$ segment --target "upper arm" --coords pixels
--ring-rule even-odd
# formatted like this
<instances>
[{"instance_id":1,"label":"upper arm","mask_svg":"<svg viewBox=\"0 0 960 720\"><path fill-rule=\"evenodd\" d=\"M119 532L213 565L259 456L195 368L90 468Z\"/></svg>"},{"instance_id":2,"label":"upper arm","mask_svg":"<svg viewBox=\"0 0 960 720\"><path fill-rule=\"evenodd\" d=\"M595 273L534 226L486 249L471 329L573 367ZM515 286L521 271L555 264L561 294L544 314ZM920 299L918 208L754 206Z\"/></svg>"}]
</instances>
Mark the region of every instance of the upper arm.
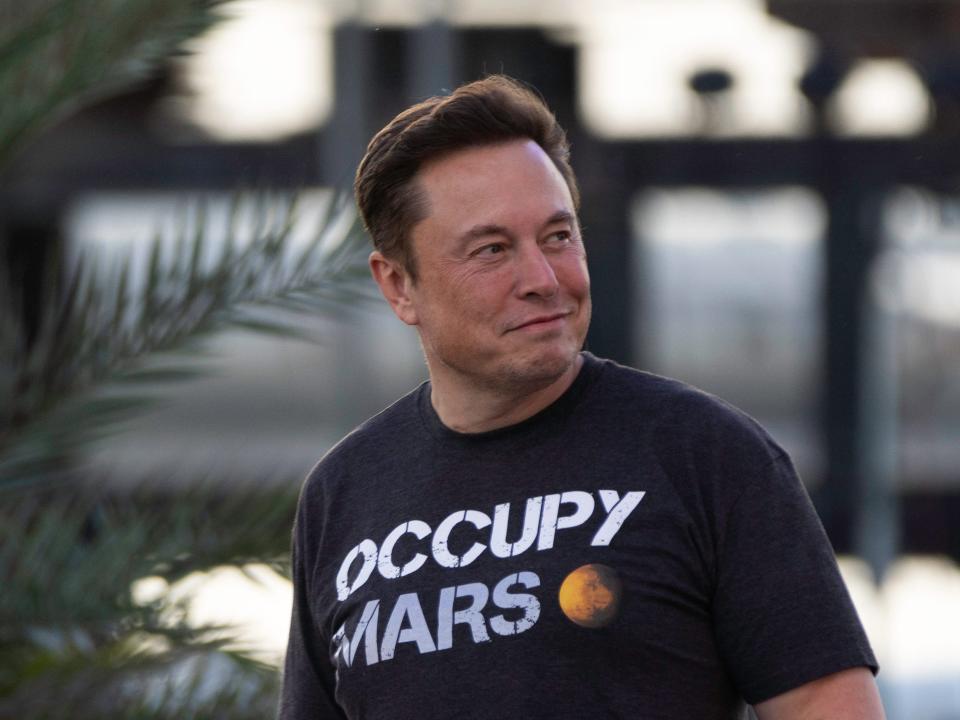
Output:
<instances>
[{"instance_id":1,"label":"upper arm","mask_svg":"<svg viewBox=\"0 0 960 720\"><path fill-rule=\"evenodd\" d=\"M806 492L785 456L781 456L755 475L756 479L739 497L724 517L727 521L718 543L717 582L712 607L719 652L738 690L747 701L756 704L852 667L876 669L876 662L838 568L833 551Z\"/></svg>"},{"instance_id":2,"label":"upper arm","mask_svg":"<svg viewBox=\"0 0 960 720\"><path fill-rule=\"evenodd\" d=\"M293 536L291 567L293 586L293 601L288 644L285 658L278 716L280 720L301 720L307 718L340 718L345 717L335 701L335 671L329 659L329 644L315 623L311 609L311 570L316 553L317 531L311 524L311 518L323 516L321 510L305 486L299 502Z\"/></svg>"},{"instance_id":3,"label":"upper arm","mask_svg":"<svg viewBox=\"0 0 960 720\"><path fill-rule=\"evenodd\" d=\"M885 716L875 681L870 670L863 666L838 672L813 681L757 704L754 708L759 720L884 720Z\"/></svg>"}]
</instances>

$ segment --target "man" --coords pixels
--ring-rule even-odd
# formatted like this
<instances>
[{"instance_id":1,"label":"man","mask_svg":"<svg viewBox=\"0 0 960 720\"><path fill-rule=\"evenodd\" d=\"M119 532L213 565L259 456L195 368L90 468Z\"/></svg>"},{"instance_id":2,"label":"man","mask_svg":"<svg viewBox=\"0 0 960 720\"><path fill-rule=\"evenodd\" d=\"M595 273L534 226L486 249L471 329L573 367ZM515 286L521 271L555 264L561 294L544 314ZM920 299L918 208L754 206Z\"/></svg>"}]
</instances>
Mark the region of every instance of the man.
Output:
<instances>
[{"instance_id":1,"label":"man","mask_svg":"<svg viewBox=\"0 0 960 720\"><path fill-rule=\"evenodd\" d=\"M713 397L674 381L618 366L581 351L591 310L585 247L577 220L579 198L563 131L539 98L512 80L495 76L461 87L448 97L431 99L400 114L372 140L355 179L358 207L376 248L369 258L372 274L396 315L419 332L431 379L346 437L310 472L301 497L293 543L294 605L280 714L281 718L737 718L751 702L760 718L882 719L873 675L876 663L840 577L829 544L785 453L751 419Z\"/></svg>"}]
</instances>

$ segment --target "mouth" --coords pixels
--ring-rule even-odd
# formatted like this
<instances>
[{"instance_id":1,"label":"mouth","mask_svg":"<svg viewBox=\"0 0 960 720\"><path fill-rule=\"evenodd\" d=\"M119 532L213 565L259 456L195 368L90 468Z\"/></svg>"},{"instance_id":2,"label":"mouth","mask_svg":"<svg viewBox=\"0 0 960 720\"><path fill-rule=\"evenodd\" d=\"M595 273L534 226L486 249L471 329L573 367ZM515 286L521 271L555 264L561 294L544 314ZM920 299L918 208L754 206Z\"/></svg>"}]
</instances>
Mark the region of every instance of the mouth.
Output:
<instances>
[{"instance_id":1,"label":"mouth","mask_svg":"<svg viewBox=\"0 0 960 720\"><path fill-rule=\"evenodd\" d=\"M511 327L509 331L525 330L532 331L552 328L561 325L572 312L568 311L538 316L531 318Z\"/></svg>"}]
</instances>

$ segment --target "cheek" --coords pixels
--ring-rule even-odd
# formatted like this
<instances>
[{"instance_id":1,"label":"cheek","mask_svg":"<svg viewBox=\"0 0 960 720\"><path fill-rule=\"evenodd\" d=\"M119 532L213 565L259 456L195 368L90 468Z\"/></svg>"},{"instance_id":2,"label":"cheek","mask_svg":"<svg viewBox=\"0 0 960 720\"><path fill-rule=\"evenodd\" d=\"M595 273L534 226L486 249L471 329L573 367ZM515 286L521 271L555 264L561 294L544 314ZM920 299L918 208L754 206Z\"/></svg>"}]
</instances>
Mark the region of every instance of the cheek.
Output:
<instances>
[{"instance_id":1,"label":"cheek","mask_svg":"<svg viewBox=\"0 0 960 720\"><path fill-rule=\"evenodd\" d=\"M588 271L585 259L577 257L572 259L561 266L558 273L560 280L569 292L579 295L585 295L589 293L590 281Z\"/></svg>"},{"instance_id":2,"label":"cheek","mask_svg":"<svg viewBox=\"0 0 960 720\"><path fill-rule=\"evenodd\" d=\"M513 270L505 264L494 268L488 268L483 272L477 272L462 276L456 285L455 302L459 303L460 312L474 316L492 315L496 313L506 298L510 297L513 283Z\"/></svg>"}]
</instances>

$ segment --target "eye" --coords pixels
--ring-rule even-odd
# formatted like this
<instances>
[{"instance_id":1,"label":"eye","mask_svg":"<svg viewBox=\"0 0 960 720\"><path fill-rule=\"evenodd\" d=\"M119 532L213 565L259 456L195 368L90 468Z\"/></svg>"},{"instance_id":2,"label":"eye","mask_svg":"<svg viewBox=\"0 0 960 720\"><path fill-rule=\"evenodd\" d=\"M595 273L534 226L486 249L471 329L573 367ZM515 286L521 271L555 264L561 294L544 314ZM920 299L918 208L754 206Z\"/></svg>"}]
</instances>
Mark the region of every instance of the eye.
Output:
<instances>
[{"instance_id":1,"label":"eye","mask_svg":"<svg viewBox=\"0 0 960 720\"><path fill-rule=\"evenodd\" d=\"M504 250L504 246L499 243L495 243L486 245L476 250L473 254L476 256L491 256L501 254Z\"/></svg>"},{"instance_id":2,"label":"eye","mask_svg":"<svg viewBox=\"0 0 960 720\"><path fill-rule=\"evenodd\" d=\"M548 237L548 241L552 243L566 243L570 241L574 235L568 230L561 230L550 234Z\"/></svg>"}]
</instances>

